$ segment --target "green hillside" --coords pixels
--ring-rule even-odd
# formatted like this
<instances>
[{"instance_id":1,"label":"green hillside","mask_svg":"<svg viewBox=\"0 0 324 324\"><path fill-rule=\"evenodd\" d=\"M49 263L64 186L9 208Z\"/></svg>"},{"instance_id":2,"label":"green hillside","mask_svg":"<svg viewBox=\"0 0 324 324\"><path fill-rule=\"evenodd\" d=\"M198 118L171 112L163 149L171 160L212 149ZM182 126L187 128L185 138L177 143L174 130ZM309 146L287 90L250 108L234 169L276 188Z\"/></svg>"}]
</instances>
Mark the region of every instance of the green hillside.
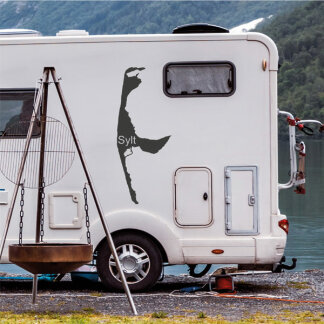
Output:
<instances>
[{"instance_id":1,"label":"green hillside","mask_svg":"<svg viewBox=\"0 0 324 324\"><path fill-rule=\"evenodd\" d=\"M317 1L312 2L272 1L147 1L22 1L0 1L0 28L29 28L39 30L45 35L54 35L58 30L67 29L86 29L92 34L162 33L170 33L174 27L187 23L200 22L215 24L229 28L262 17L274 16L263 24L258 30L270 36L276 43L279 50L281 67L279 74L279 107L292 112L302 118L318 118L324 121L324 49L324 3ZM286 130L286 125L280 122L280 131L282 135Z\"/></svg>"},{"instance_id":2,"label":"green hillside","mask_svg":"<svg viewBox=\"0 0 324 324\"><path fill-rule=\"evenodd\" d=\"M282 1L138 1L19 1L0 1L0 28L29 28L38 30L45 35L53 35L58 31L64 29L86 29L92 34L118 34L141 33L170 33L175 26L196 22L201 22L219 25L229 28L262 17L266 17L291 10L302 2Z\"/></svg>"},{"instance_id":3,"label":"green hillside","mask_svg":"<svg viewBox=\"0 0 324 324\"><path fill-rule=\"evenodd\" d=\"M276 42L279 51L281 68L280 68L278 77L279 107L283 110L289 111L301 118L314 119L319 119L324 123L324 2L311 2L299 7L289 13L283 14L273 19L271 23L261 29L262 32L268 35ZM280 123L280 133L283 133L287 126Z\"/></svg>"}]
</instances>

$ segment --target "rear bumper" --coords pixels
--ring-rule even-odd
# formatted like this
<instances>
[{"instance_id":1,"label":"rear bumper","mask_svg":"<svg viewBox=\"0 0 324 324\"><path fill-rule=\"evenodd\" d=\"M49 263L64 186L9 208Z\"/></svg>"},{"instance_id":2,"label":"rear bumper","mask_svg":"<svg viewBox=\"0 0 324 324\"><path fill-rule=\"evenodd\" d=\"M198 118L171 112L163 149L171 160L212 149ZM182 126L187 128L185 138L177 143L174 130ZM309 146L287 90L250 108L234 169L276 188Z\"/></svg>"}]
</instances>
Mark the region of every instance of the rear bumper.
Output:
<instances>
[{"instance_id":1,"label":"rear bumper","mask_svg":"<svg viewBox=\"0 0 324 324\"><path fill-rule=\"evenodd\" d=\"M281 259L284 254L286 243L287 238L285 234L285 236L279 237L269 237L257 238L256 241L256 249L255 264L272 264L280 262Z\"/></svg>"}]
</instances>

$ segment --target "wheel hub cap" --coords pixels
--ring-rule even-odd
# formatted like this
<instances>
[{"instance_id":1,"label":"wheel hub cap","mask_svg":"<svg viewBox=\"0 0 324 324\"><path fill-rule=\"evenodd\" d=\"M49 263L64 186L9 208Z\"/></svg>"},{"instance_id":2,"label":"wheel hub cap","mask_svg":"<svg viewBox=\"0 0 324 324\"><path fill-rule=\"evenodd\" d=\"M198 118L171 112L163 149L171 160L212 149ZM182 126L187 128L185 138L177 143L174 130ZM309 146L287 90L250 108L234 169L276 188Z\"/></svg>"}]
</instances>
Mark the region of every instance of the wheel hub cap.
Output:
<instances>
[{"instance_id":1,"label":"wheel hub cap","mask_svg":"<svg viewBox=\"0 0 324 324\"><path fill-rule=\"evenodd\" d=\"M117 247L116 249L120 263L128 283L133 284L137 283L144 279L148 275L150 268L150 260L148 255L146 251L141 247L137 245L133 244L125 244ZM109 267L110 271L115 278L119 281L121 281L115 261L111 254L109 261Z\"/></svg>"},{"instance_id":2,"label":"wheel hub cap","mask_svg":"<svg viewBox=\"0 0 324 324\"><path fill-rule=\"evenodd\" d=\"M126 256L121 260L121 264L124 271L127 272L131 273L131 272L135 271L137 267L137 263L136 258L135 258L131 256Z\"/></svg>"}]
</instances>

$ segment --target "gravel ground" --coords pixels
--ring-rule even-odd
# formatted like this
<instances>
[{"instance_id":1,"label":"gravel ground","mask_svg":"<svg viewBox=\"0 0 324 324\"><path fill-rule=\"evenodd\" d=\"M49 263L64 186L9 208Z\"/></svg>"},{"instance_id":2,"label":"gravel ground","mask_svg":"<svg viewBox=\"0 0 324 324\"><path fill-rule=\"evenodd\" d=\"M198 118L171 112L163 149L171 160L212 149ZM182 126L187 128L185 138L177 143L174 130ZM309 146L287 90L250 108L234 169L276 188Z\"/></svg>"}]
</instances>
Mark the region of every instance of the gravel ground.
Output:
<instances>
[{"instance_id":1,"label":"gravel ground","mask_svg":"<svg viewBox=\"0 0 324 324\"><path fill-rule=\"evenodd\" d=\"M316 313L324 313L324 270L307 270L303 272L287 272L278 274L250 275L236 276L234 280L235 284L236 294L228 298L222 297L215 292L210 292L206 289L192 293L180 293L179 289L192 286L204 286L208 281L208 276L197 279L187 276L166 276L163 281L158 282L149 292L133 294L135 304L140 315L161 311L174 315L196 316L198 312L203 312L209 316L222 316L228 320L238 320L252 315L257 312L271 315L275 315L289 310L294 313L309 311ZM132 315L127 299L124 294L107 292L100 283L76 283L71 281L68 275L60 282L39 281L39 292L36 305L31 304L31 281L0 280L0 311L11 311L17 313L32 311L41 312L51 311L63 314L70 313L74 311L96 311L103 314L120 315Z\"/></svg>"}]
</instances>

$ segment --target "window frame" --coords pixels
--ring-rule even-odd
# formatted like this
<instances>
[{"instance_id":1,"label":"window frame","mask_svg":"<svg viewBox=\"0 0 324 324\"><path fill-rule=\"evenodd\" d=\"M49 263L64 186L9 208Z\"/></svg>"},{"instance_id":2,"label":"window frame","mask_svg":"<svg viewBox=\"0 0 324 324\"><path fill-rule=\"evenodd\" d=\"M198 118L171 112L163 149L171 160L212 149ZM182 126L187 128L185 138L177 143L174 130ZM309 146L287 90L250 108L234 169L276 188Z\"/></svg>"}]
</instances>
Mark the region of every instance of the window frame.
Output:
<instances>
[{"instance_id":1,"label":"window frame","mask_svg":"<svg viewBox=\"0 0 324 324\"><path fill-rule=\"evenodd\" d=\"M170 62L164 65L163 72L163 91L166 96L173 98L177 98L198 97L227 97L231 96L235 93L236 89L236 70L235 66L232 62L228 61L182 61L180 62ZM194 93L186 94L170 94L167 90L167 70L172 64L177 66L181 65L186 66L192 66L201 65L206 66L219 65L223 65L225 64L230 65L232 69L232 75L233 81L232 79L233 84L231 92L227 93L198 93L192 94Z\"/></svg>"},{"instance_id":2,"label":"window frame","mask_svg":"<svg viewBox=\"0 0 324 324\"><path fill-rule=\"evenodd\" d=\"M20 92L31 93L35 96L36 95L37 97L38 89L36 88L0 88L0 94L5 93L9 93ZM18 139L25 138L27 137L27 133L26 135L4 135L5 133L5 128L4 130L0 129L0 139L3 135L6 139ZM32 135L32 138L36 138L40 136L40 133L36 135ZM39 110L37 115L38 117L40 116L40 112Z\"/></svg>"}]
</instances>

